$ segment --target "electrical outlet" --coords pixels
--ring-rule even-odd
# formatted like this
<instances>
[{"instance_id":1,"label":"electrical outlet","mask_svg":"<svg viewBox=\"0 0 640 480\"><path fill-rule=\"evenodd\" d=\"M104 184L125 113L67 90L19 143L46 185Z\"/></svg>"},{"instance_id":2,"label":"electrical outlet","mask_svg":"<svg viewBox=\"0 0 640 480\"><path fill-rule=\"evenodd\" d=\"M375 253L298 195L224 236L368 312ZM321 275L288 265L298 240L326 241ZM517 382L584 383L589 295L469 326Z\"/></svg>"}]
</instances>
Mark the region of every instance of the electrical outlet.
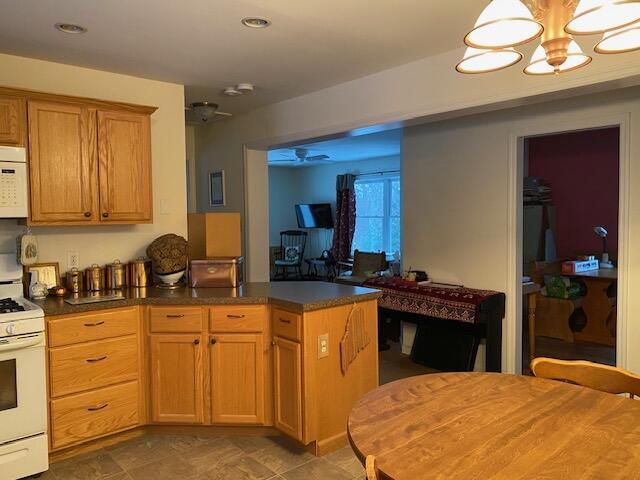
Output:
<instances>
[{"instance_id":1,"label":"electrical outlet","mask_svg":"<svg viewBox=\"0 0 640 480\"><path fill-rule=\"evenodd\" d=\"M73 268L79 268L79 253L76 251L68 251L67 266L69 270Z\"/></svg>"},{"instance_id":2,"label":"electrical outlet","mask_svg":"<svg viewBox=\"0 0 640 480\"><path fill-rule=\"evenodd\" d=\"M329 356L329 334L323 334L318 336L318 359L323 358Z\"/></svg>"}]
</instances>

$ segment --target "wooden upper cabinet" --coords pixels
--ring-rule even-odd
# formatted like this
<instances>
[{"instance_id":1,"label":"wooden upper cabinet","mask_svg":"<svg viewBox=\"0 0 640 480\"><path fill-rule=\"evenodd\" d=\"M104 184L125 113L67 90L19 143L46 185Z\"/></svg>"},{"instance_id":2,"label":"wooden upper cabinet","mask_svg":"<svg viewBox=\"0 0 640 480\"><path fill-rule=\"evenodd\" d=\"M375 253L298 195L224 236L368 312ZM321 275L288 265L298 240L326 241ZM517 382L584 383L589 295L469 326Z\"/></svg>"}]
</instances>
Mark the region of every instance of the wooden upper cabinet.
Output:
<instances>
[{"instance_id":1,"label":"wooden upper cabinet","mask_svg":"<svg viewBox=\"0 0 640 480\"><path fill-rule=\"evenodd\" d=\"M152 210L151 148L150 141L150 115L125 112L99 110L98 115L98 159L100 199L100 220L104 222L125 223L152 223Z\"/></svg>"},{"instance_id":2,"label":"wooden upper cabinet","mask_svg":"<svg viewBox=\"0 0 640 480\"><path fill-rule=\"evenodd\" d=\"M95 161L95 112L82 105L29 101L28 108L30 196L30 223L36 224L77 223L90 223L98 221L98 206Z\"/></svg>"},{"instance_id":3,"label":"wooden upper cabinet","mask_svg":"<svg viewBox=\"0 0 640 480\"><path fill-rule=\"evenodd\" d=\"M25 146L26 128L25 101L23 98L0 96L0 145L15 146Z\"/></svg>"}]
</instances>

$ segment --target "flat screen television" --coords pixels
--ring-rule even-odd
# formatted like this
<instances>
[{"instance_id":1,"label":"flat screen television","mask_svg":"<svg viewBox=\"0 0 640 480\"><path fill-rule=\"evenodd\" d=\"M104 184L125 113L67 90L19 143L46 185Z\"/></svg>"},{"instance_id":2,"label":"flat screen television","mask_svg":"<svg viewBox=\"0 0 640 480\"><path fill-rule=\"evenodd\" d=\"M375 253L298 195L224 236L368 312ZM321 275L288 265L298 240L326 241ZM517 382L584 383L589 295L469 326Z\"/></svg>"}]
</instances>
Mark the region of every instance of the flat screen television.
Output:
<instances>
[{"instance_id":1,"label":"flat screen television","mask_svg":"<svg viewBox=\"0 0 640 480\"><path fill-rule=\"evenodd\" d=\"M330 204L327 203L323 204L299 204L295 205L296 216L299 228L323 228L328 229L333 228L333 218Z\"/></svg>"}]
</instances>

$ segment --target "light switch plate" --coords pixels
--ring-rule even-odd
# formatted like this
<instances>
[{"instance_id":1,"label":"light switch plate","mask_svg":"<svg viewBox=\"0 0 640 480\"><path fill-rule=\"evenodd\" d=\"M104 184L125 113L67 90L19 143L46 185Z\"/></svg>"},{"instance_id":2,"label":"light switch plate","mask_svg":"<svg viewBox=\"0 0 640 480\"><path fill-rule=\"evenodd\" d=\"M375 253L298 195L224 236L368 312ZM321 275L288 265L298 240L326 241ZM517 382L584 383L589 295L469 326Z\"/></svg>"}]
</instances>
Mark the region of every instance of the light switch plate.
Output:
<instances>
[{"instance_id":1,"label":"light switch plate","mask_svg":"<svg viewBox=\"0 0 640 480\"><path fill-rule=\"evenodd\" d=\"M327 333L328 334L323 334L318 336L318 359L323 358L329 356L329 334Z\"/></svg>"}]
</instances>

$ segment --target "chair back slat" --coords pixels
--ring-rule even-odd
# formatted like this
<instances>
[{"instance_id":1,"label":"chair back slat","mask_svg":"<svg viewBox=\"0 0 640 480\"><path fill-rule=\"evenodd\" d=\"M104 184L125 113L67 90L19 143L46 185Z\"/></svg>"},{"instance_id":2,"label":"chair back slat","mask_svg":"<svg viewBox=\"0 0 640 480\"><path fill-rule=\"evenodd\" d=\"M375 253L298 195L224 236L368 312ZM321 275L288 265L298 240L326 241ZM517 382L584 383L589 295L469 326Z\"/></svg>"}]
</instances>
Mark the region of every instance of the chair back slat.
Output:
<instances>
[{"instance_id":1,"label":"chair back slat","mask_svg":"<svg viewBox=\"0 0 640 480\"><path fill-rule=\"evenodd\" d=\"M640 396L640 376L619 368L586 361L568 361L542 357L537 357L531 363L531 369L536 377L571 382L586 387L614 394L628 393L632 396Z\"/></svg>"},{"instance_id":2,"label":"chair back slat","mask_svg":"<svg viewBox=\"0 0 640 480\"><path fill-rule=\"evenodd\" d=\"M379 480L378 471L376 464L376 458L372 455L368 455L365 462L366 476L367 480Z\"/></svg>"}]
</instances>

